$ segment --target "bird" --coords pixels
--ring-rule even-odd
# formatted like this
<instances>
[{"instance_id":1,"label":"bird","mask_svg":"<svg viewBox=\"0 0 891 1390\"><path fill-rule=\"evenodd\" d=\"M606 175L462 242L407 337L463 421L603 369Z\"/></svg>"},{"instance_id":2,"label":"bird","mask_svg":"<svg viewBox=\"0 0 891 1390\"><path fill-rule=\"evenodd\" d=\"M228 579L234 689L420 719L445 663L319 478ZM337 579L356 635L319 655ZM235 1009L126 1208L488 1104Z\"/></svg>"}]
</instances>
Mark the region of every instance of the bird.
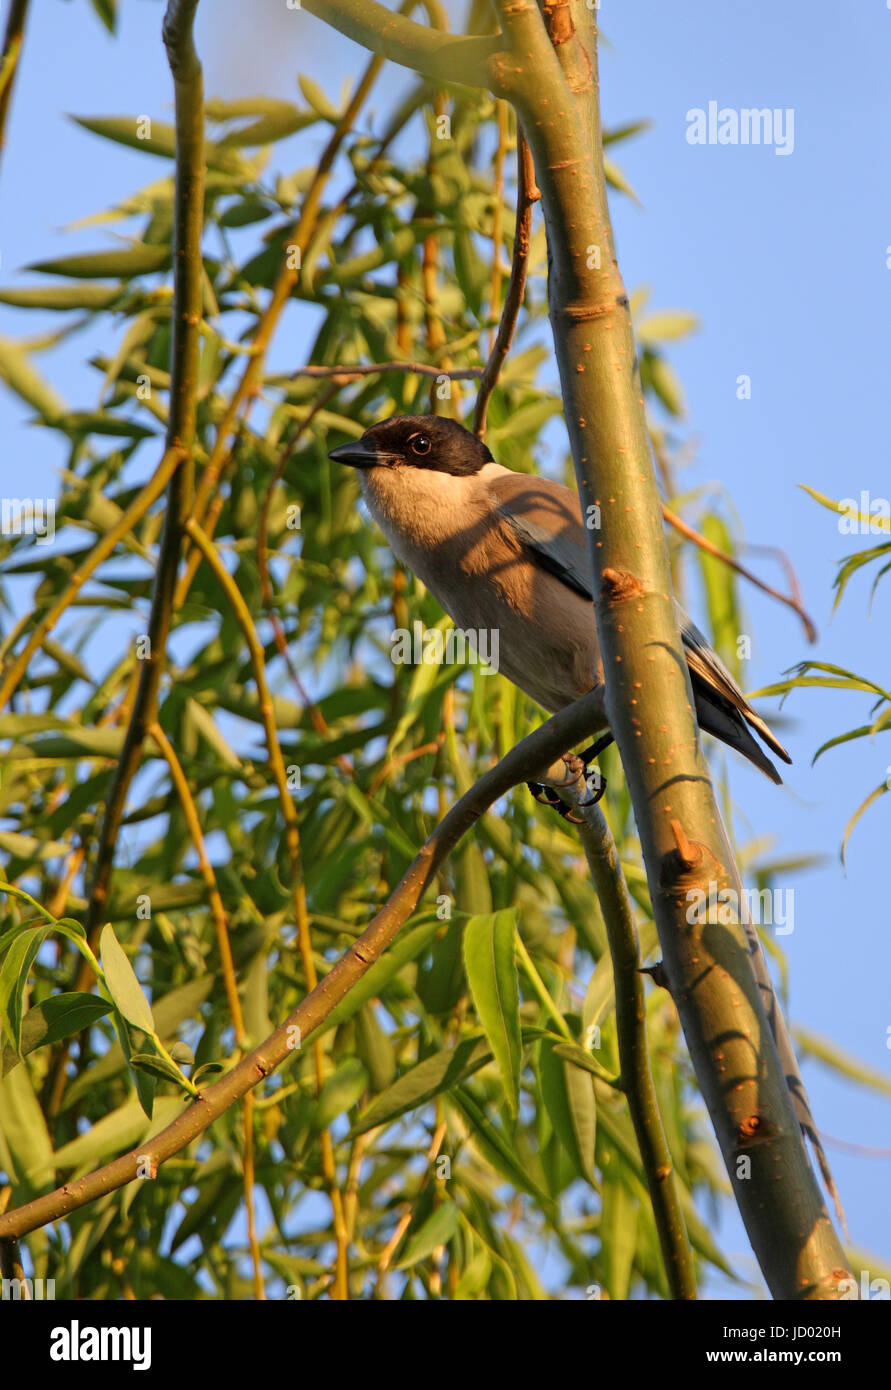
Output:
<instances>
[{"instance_id":1,"label":"bird","mask_svg":"<svg viewBox=\"0 0 891 1390\"><path fill-rule=\"evenodd\" d=\"M486 443L451 417L431 415L392 416L369 427L361 437L330 450L329 459L358 469L363 502L386 536L396 557L425 585L460 629L499 632L499 671L546 710L554 714L604 681L592 609L594 597L580 499L574 491L549 478L518 473L496 462ZM783 779L751 733L752 729L778 758L790 764L790 755L748 701L720 657L675 599L675 612L689 669L698 725L745 757L778 785ZM532 793L564 814L569 809L554 795L531 782ZM581 755L586 765L614 740L609 731ZM594 783L601 795L606 784L599 777Z\"/></svg>"},{"instance_id":2,"label":"bird","mask_svg":"<svg viewBox=\"0 0 891 1390\"><path fill-rule=\"evenodd\" d=\"M556 712L604 681L592 608L594 599L581 506L577 493L551 479L517 473L497 463L485 442L450 417L430 415L392 416L373 425L359 438L330 450L328 457L358 470L364 503L385 534L396 557L421 580L460 629L499 631L499 671L549 712ZM675 613L689 670L699 727L742 754L777 785L781 776L755 739L751 730L784 762L792 763L788 752L749 703L717 653L675 599ZM754 970L800 1124L812 1143L825 1182L844 1225L844 1217L756 929L748 923L743 927ZM540 784L530 783L533 794L573 820L570 809ZM609 731L580 756L586 764L614 740ZM588 803L601 799L606 783L600 778Z\"/></svg>"}]
</instances>

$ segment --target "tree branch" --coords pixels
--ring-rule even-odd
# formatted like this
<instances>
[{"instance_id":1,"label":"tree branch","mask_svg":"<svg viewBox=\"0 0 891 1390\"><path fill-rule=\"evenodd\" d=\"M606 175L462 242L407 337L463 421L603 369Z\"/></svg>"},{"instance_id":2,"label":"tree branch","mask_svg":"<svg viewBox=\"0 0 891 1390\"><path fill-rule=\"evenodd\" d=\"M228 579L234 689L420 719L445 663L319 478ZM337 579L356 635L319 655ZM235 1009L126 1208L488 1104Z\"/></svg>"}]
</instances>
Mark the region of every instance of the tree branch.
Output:
<instances>
[{"instance_id":1,"label":"tree branch","mask_svg":"<svg viewBox=\"0 0 891 1390\"><path fill-rule=\"evenodd\" d=\"M169 0L162 30L175 89L176 153L170 408L167 432L167 449L179 448L185 464L171 476L148 627L149 652L142 669L133 708L108 799L100 836L85 925L90 938L105 916L114 853L130 783L139 766L148 725L155 717L172 616L175 580L181 553L184 521L191 505L202 294L201 234L203 225L204 155L203 79L191 33L198 0Z\"/></svg>"},{"instance_id":2,"label":"tree branch","mask_svg":"<svg viewBox=\"0 0 891 1390\"><path fill-rule=\"evenodd\" d=\"M578 829L593 878L606 929L613 968L621 1081L635 1130L671 1294L674 1299L691 1300L697 1296L693 1263L671 1158L661 1120L648 1054L645 1001L639 949L632 904L613 837L599 805L593 804L580 759L560 764L541 780L555 788L564 801L573 805L580 819Z\"/></svg>"},{"instance_id":3,"label":"tree branch","mask_svg":"<svg viewBox=\"0 0 891 1390\"><path fill-rule=\"evenodd\" d=\"M456 369L447 369L426 363L393 360L365 365L353 365L319 366L311 364L297 369L291 373L291 378L304 377L324 379L333 378L340 384L371 375L392 371L403 372L435 378L443 377L453 380L475 380L483 377L483 369L476 367Z\"/></svg>"},{"instance_id":4,"label":"tree branch","mask_svg":"<svg viewBox=\"0 0 891 1390\"><path fill-rule=\"evenodd\" d=\"M653 468L627 297L616 262L603 166L596 60L596 24L582 0L547 5L551 36L534 0L495 0L512 56L499 72L532 144L549 243L549 309L582 508L602 508L602 528L588 531L597 632L606 678L606 709L628 782L669 984L749 1238L775 1298L837 1298L846 1260L818 1189L798 1123L811 1123L793 1053L780 1058L763 1006L739 912L726 921L690 920L690 901L715 882L742 903L741 885L702 755L689 675L675 619L659 494ZM797 1092L794 1109L786 1074Z\"/></svg>"},{"instance_id":5,"label":"tree branch","mask_svg":"<svg viewBox=\"0 0 891 1390\"><path fill-rule=\"evenodd\" d=\"M17 1238L49 1222L54 1221L137 1178L141 1163L147 1162L154 1177L158 1166L189 1144L232 1105L280 1065L327 1017L395 938L461 837L496 801L518 783L539 779L561 753L604 728L602 689L598 686L526 737L457 801L427 840L389 898L366 929L282 1025L225 1076L207 1089L168 1128L106 1165L0 1217L0 1239Z\"/></svg>"},{"instance_id":6,"label":"tree branch","mask_svg":"<svg viewBox=\"0 0 891 1390\"><path fill-rule=\"evenodd\" d=\"M175 583L182 548L183 524L191 504L194 465L192 455L195 440L203 265L201 247L204 207L204 122L202 73L191 35L198 0L169 0L162 28L175 89L176 161L173 245L174 284L172 318L170 403L165 454L176 460L167 489L166 508L147 631L148 646L121 751L113 775L99 837L84 926L92 945L105 918L116 849L128 791L139 766L148 727L155 719L172 618ZM59 1101L68 1046L66 1041L56 1054L44 1092L50 1097L49 1111L54 1114ZM90 967L81 959L75 977L74 990L86 987Z\"/></svg>"},{"instance_id":7,"label":"tree branch","mask_svg":"<svg viewBox=\"0 0 891 1390\"><path fill-rule=\"evenodd\" d=\"M515 233L510 278L497 334L482 376L475 405L472 428L480 438L485 433L488 404L510 347L525 293L533 206L541 197L536 185L534 169L530 147L518 126L517 137L517 199Z\"/></svg>"},{"instance_id":8,"label":"tree branch","mask_svg":"<svg viewBox=\"0 0 891 1390\"><path fill-rule=\"evenodd\" d=\"M761 580L732 556L698 532L667 506L662 503L662 511L665 521L671 525L683 536L694 543L706 553L715 557L767 594L792 609L801 620L807 639L811 643L816 642L818 634L815 625L803 605L799 595L786 595Z\"/></svg>"},{"instance_id":9,"label":"tree branch","mask_svg":"<svg viewBox=\"0 0 891 1390\"><path fill-rule=\"evenodd\" d=\"M303 0L303 8L375 54L412 69L434 80L486 88L491 84L490 61L502 50L501 36L455 37L417 23L400 14L396 14L374 0Z\"/></svg>"}]
</instances>

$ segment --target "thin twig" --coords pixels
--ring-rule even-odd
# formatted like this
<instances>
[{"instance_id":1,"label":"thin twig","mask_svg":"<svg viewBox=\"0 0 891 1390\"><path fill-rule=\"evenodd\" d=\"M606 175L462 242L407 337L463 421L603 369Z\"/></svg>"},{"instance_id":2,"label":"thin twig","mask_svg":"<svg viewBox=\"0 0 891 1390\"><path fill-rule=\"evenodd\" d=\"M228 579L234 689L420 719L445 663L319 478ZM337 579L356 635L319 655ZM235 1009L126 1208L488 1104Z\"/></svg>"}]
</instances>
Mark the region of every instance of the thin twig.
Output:
<instances>
[{"instance_id":1,"label":"thin twig","mask_svg":"<svg viewBox=\"0 0 891 1390\"><path fill-rule=\"evenodd\" d=\"M438 753L445 739L445 735L442 731L435 740L395 756L382 767L376 775L369 788L368 796L373 796L379 787L392 771L399 767L420 757Z\"/></svg>"},{"instance_id":2,"label":"thin twig","mask_svg":"<svg viewBox=\"0 0 891 1390\"><path fill-rule=\"evenodd\" d=\"M172 781L180 801L208 894L208 900L214 922L225 990L238 1046L243 1047L246 1035L230 943L227 918L213 868L209 860L197 810L187 779L174 749L160 725L155 719L147 727L147 733L157 745L168 765Z\"/></svg>"},{"instance_id":3,"label":"thin twig","mask_svg":"<svg viewBox=\"0 0 891 1390\"><path fill-rule=\"evenodd\" d=\"M492 261L490 285L490 316L493 322L499 314L502 277L502 230L504 195L504 162L508 139L508 103L502 100L496 100L496 113L498 137L494 160L494 201L492 227ZM489 334L488 353L493 351L497 331L494 325Z\"/></svg>"},{"instance_id":4,"label":"thin twig","mask_svg":"<svg viewBox=\"0 0 891 1390\"><path fill-rule=\"evenodd\" d=\"M233 961L226 913L209 858L195 803L187 779L174 749L160 725L155 721L148 726L147 733L156 743L168 765L172 781L179 797L207 891L215 927L227 1000L239 1050L244 1055L247 1039ZM263 1301L266 1295L262 1275L262 1260L257 1236L254 1190L253 1115L253 1093L249 1092L244 1096L243 1111L244 1130L243 1179L248 1231L248 1240L252 1258L255 1298Z\"/></svg>"},{"instance_id":5,"label":"thin twig","mask_svg":"<svg viewBox=\"0 0 891 1390\"><path fill-rule=\"evenodd\" d=\"M473 430L480 438L485 432L488 405L512 341L520 309L524 299L531 234L532 208L541 195L536 183L532 154L526 140L518 125L517 140L517 201L515 233L510 277L496 339L482 376L473 415Z\"/></svg>"},{"instance_id":6,"label":"thin twig","mask_svg":"<svg viewBox=\"0 0 891 1390\"><path fill-rule=\"evenodd\" d=\"M310 365L296 369L291 377L334 378L338 385L367 376L390 371L398 371L436 378L443 377L452 380L476 380L482 377L484 369L476 367L452 369L414 361L401 361L396 360L361 366L357 365L321 366Z\"/></svg>"},{"instance_id":7,"label":"thin twig","mask_svg":"<svg viewBox=\"0 0 891 1390\"><path fill-rule=\"evenodd\" d=\"M393 1234L381 1253L378 1262L378 1280L379 1288L382 1292L382 1282L392 1261L393 1256L411 1222L418 1199L429 1183L441 1148L447 1133L447 1124L442 1120L436 1127L426 1154L426 1168L411 1202L407 1202Z\"/></svg>"},{"instance_id":8,"label":"thin twig","mask_svg":"<svg viewBox=\"0 0 891 1390\"><path fill-rule=\"evenodd\" d=\"M194 46L192 27L198 0L170 0L164 19L163 34L175 90L176 168L174 227L174 280L172 322L170 404L166 447L180 447L185 466L173 473L168 487L166 510L148 626L148 653L141 670L136 696L107 802L98 847L85 924L89 939L105 916L114 855L129 787L140 763L147 727L155 718L172 617L174 589L182 545L184 519L191 504L191 454L195 439L203 267L201 249L204 207L204 125L202 69Z\"/></svg>"},{"instance_id":9,"label":"thin twig","mask_svg":"<svg viewBox=\"0 0 891 1390\"><path fill-rule=\"evenodd\" d=\"M264 650L247 606L237 584L226 568L214 545L194 520L188 519L185 529L222 587L247 644L256 686L270 765L277 790L285 824L285 836L289 859L299 951L308 987L312 991L317 983L301 858L299 823L276 730L272 698L266 675ZM320 1135L320 1153L323 1175L331 1202L337 1250L337 1259L333 1298L343 1300L348 1298L347 1242L342 1197L337 1184L331 1132L326 1128ZM317 1090L321 1089L324 1079L324 1059L320 1043L313 1044L313 1060Z\"/></svg>"},{"instance_id":10,"label":"thin twig","mask_svg":"<svg viewBox=\"0 0 891 1390\"><path fill-rule=\"evenodd\" d=\"M174 206L174 275L170 369L170 401L165 458L173 452L175 459L167 489L167 503L148 623L148 655L142 664L137 690L119 758L114 771L100 831L84 926L90 943L94 943L106 912L115 852L123 818L127 793L140 763L147 727L155 718L172 617L174 590L182 543L184 517L191 504L193 460L191 456L195 441L203 266L201 248L204 208L204 120L202 71L191 32L198 0L169 0L162 29L175 92L176 159ZM61 1097L61 1077L68 1048L66 1041L57 1053L50 1071L50 1094L55 1100ZM86 987L90 967L80 959L74 983L75 991Z\"/></svg>"},{"instance_id":11,"label":"thin twig","mask_svg":"<svg viewBox=\"0 0 891 1390\"><path fill-rule=\"evenodd\" d=\"M816 642L818 634L814 623L804 608L799 594L786 595L760 579L733 557L692 527L663 503L662 510L664 519L686 538L694 543L706 553L720 560L768 595L789 607L798 615L804 627L807 638L810 643Z\"/></svg>"},{"instance_id":12,"label":"thin twig","mask_svg":"<svg viewBox=\"0 0 891 1390\"><path fill-rule=\"evenodd\" d=\"M647 1042L646 1013L639 947L631 899L613 836L598 804L588 805L590 794L581 768L575 781L567 781L565 764L556 766L561 798L571 801L580 818L577 826L591 872L606 929L613 971L617 1030L622 1088L627 1100L635 1131L672 1299L695 1300L696 1286L693 1262L673 1167L661 1119L651 1069Z\"/></svg>"}]
</instances>

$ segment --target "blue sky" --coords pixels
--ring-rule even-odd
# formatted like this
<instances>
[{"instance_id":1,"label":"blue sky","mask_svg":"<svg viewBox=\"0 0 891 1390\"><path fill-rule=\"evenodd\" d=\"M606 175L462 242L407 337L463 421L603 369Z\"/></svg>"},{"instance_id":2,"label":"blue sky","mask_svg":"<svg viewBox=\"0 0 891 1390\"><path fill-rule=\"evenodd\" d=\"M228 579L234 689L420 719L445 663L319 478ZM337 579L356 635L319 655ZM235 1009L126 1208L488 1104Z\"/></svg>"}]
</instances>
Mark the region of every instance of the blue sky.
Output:
<instances>
[{"instance_id":1,"label":"blue sky","mask_svg":"<svg viewBox=\"0 0 891 1390\"><path fill-rule=\"evenodd\" d=\"M614 151L643 204L613 200L620 265L628 288L651 287L653 308L680 307L698 314L702 327L670 351L688 400L684 430L697 445L682 482L689 489L716 480L728 490L748 543L782 547L796 568L805 600L821 631L817 647L808 648L796 616L748 586L743 591L754 648L744 681L753 690L805 657L832 662L888 685L891 575L867 614L871 572L855 580L831 623L832 583L837 560L876 539L840 536L835 519L797 487L804 482L833 497L889 494L888 316L891 305L891 172L887 140L891 10L878 0L842 7L822 0L667 6L660 0L604 1L599 11L605 40L601 66L604 119L609 126L644 117L654 124L645 134ZM795 931L782 939L791 967L791 1017L887 1073L889 1069L891 942L886 871L890 800L880 800L855 830L844 871L837 853L846 819L891 765L891 740L861 741L830 753L811 769L810 758L825 738L866 721L868 696L805 690L786 702L781 734L795 760L780 790L735 759L731 771L739 837L771 836L776 858L822 850L825 864L778 886L795 890ZM170 116L170 83L160 39L161 0L124 0L120 35L112 40L88 12L87 0L42 0L33 11L0 177L0 284L33 283L19 267L52 255L113 245L101 225L72 233L61 229L162 174L161 163L95 138L68 121L64 113ZM206 0L196 27L209 95L297 96L296 72L311 73L333 97L365 60L358 48L279 0L240 6L235 0ZM808 1062L804 1073L820 1128L851 1143L889 1148L891 1103ZM829 1149L854 1242L891 1262L891 1208L887 1201L888 1160ZM728 108L765 107L794 111L794 150L784 157L768 147L688 144L687 112L713 101ZM3 390L0 401L5 486L52 495L61 454L56 438L26 423L27 409ZM70 404L94 406L99 379L82 365L88 348L109 347L80 336L42 362ZM307 351L299 317L292 314L275 345L271 364L293 366ZM13 337L42 331L52 319L0 309L0 333ZM741 1224L728 1209L722 1240L754 1272ZM782 573L768 556L745 556L769 581L782 585ZM751 400L736 398L739 375L752 378Z\"/></svg>"}]
</instances>

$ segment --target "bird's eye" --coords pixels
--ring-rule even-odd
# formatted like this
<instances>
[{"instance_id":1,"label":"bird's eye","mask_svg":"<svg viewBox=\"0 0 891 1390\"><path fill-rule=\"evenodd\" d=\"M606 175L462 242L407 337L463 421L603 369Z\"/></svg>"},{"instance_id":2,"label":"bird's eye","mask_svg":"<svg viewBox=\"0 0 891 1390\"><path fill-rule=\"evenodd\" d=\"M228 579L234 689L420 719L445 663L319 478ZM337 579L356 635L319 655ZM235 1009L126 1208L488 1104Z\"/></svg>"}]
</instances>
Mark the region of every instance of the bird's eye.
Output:
<instances>
[{"instance_id":1,"label":"bird's eye","mask_svg":"<svg viewBox=\"0 0 891 1390\"><path fill-rule=\"evenodd\" d=\"M411 449L414 454L422 456L428 454L431 448L431 441L429 437L423 434L412 437L410 443Z\"/></svg>"}]
</instances>

